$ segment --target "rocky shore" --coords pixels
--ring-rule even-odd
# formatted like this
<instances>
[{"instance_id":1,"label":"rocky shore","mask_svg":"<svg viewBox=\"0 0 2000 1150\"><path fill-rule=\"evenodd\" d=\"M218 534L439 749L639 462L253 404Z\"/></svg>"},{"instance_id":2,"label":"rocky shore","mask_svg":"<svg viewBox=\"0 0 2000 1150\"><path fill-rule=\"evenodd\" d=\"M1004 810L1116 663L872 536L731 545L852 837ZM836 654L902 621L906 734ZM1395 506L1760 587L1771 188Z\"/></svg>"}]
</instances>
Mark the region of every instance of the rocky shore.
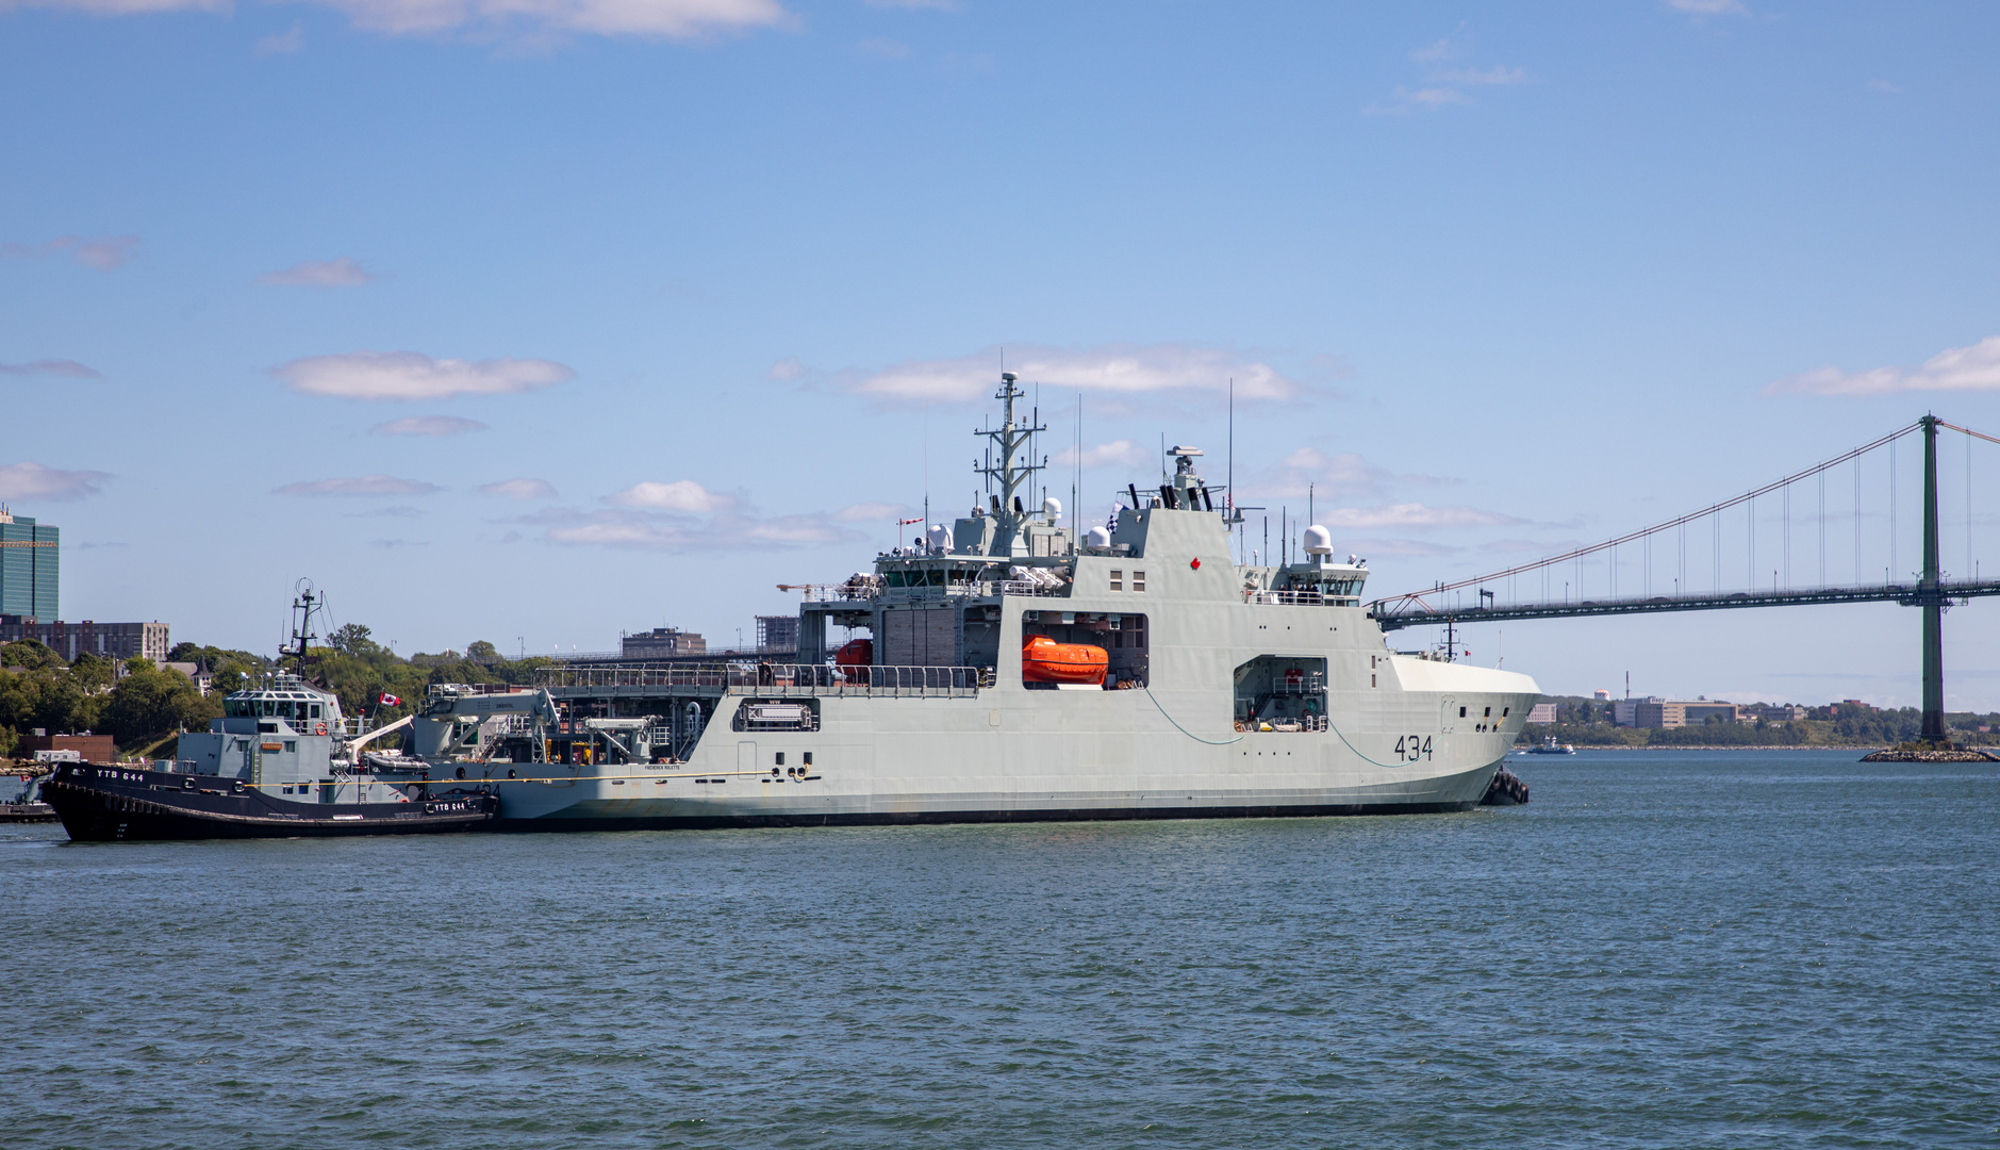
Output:
<instances>
[{"instance_id":1,"label":"rocky shore","mask_svg":"<svg viewBox=\"0 0 2000 1150\"><path fill-rule=\"evenodd\" d=\"M2000 762L2000 756L1988 750L1950 747L1904 747L1888 748L1864 756L1860 761L1873 762L1962 763L1967 762Z\"/></svg>"}]
</instances>

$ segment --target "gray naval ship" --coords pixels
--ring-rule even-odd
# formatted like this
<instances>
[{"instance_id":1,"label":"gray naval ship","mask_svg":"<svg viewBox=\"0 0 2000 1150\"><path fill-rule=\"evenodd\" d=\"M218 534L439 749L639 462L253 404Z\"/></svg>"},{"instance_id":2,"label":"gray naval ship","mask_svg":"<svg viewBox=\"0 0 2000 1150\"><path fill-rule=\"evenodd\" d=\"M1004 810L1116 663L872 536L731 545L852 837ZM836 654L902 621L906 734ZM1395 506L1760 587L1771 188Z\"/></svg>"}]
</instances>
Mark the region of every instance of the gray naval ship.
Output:
<instances>
[{"instance_id":1,"label":"gray naval ship","mask_svg":"<svg viewBox=\"0 0 2000 1150\"><path fill-rule=\"evenodd\" d=\"M987 503L841 583L805 588L796 662L570 664L549 670L538 690L433 689L412 739L435 777L464 778L497 792L505 829L551 829L1380 814L1468 810L1485 798L1540 689L1530 676L1391 651L1361 602L1366 563L1335 560L1324 529L1308 529L1299 561L1245 566L1231 559L1231 504L1197 474L1198 449L1176 447L1173 478L1150 492L1129 485L1113 523L1082 534L1062 526L1056 500L1031 506L1034 422L1016 419L1023 392L1009 373L1001 384L1002 423L986 435Z\"/></svg>"}]
</instances>

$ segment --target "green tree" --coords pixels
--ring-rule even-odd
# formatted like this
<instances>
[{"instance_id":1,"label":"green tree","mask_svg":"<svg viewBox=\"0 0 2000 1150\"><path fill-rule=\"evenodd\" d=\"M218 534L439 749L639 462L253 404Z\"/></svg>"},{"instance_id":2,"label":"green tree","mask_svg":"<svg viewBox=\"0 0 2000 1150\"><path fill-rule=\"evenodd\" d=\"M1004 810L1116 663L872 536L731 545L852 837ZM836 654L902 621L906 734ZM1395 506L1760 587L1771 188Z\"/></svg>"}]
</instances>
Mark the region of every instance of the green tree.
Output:
<instances>
[{"instance_id":1,"label":"green tree","mask_svg":"<svg viewBox=\"0 0 2000 1150\"><path fill-rule=\"evenodd\" d=\"M356 623L347 623L338 628L330 635L328 640L333 649L341 654L365 659L383 653L385 649L371 639L372 632L369 627Z\"/></svg>"},{"instance_id":2,"label":"green tree","mask_svg":"<svg viewBox=\"0 0 2000 1150\"><path fill-rule=\"evenodd\" d=\"M90 653L83 653L70 668L70 673L85 690L93 693L101 691L111 686L115 677L115 665L110 659Z\"/></svg>"},{"instance_id":3,"label":"green tree","mask_svg":"<svg viewBox=\"0 0 2000 1150\"><path fill-rule=\"evenodd\" d=\"M222 712L215 698L202 696L190 681L175 672L156 670L148 663L144 668L133 668L111 691L103 707L102 725L120 744L128 747L151 741L180 729L202 729Z\"/></svg>"},{"instance_id":4,"label":"green tree","mask_svg":"<svg viewBox=\"0 0 2000 1150\"><path fill-rule=\"evenodd\" d=\"M55 651L38 641L25 638L0 647L0 666L25 668L29 672L61 667L66 664Z\"/></svg>"}]
</instances>

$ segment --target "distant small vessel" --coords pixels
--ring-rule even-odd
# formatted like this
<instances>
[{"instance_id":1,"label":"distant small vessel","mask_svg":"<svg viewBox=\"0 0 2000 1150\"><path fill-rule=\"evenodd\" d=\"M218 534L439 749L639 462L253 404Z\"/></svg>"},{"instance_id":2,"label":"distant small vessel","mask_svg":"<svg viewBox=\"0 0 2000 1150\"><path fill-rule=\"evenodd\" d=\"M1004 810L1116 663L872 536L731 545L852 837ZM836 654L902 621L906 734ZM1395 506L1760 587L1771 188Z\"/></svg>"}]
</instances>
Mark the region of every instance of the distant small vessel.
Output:
<instances>
[{"instance_id":1,"label":"distant small vessel","mask_svg":"<svg viewBox=\"0 0 2000 1150\"><path fill-rule=\"evenodd\" d=\"M0 803L0 823L54 822L57 816L55 810L40 798L41 777L25 774L20 777L24 788L16 798Z\"/></svg>"},{"instance_id":2,"label":"distant small vessel","mask_svg":"<svg viewBox=\"0 0 2000 1150\"><path fill-rule=\"evenodd\" d=\"M1573 745L1565 743L1558 743L1555 737L1551 735L1546 738L1543 743L1529 748L1523 753L1542 755L1571 755L1576 754Z\"/></svg>"}]
</instances>

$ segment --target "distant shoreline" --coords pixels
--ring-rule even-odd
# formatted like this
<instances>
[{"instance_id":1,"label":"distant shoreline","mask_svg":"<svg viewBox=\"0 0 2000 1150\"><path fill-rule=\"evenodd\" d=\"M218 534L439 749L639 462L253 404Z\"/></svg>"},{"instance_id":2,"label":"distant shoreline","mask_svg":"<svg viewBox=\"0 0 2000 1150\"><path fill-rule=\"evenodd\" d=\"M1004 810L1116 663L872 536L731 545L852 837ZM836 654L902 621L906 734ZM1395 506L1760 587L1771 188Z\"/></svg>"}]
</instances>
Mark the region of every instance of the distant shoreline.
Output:
<instances>
[{"instance_id":1,"label":"distant shoreline","mask_svg":"<svg viewBox=\"0 0 2000 1150\"><path fill-rule=\"evenodd\" d=\"M1573 745L1577 751L1596 750L1653 751L1701 750L1750 751L1850 751L1862 754L1874 753L1888 748L1880 746L1746 744L1732 745L1643 744L1637 745L1617 744ZM1525 748L1534 744L1515 744L1516 747Z\"/></svg>"}]
</instances>

